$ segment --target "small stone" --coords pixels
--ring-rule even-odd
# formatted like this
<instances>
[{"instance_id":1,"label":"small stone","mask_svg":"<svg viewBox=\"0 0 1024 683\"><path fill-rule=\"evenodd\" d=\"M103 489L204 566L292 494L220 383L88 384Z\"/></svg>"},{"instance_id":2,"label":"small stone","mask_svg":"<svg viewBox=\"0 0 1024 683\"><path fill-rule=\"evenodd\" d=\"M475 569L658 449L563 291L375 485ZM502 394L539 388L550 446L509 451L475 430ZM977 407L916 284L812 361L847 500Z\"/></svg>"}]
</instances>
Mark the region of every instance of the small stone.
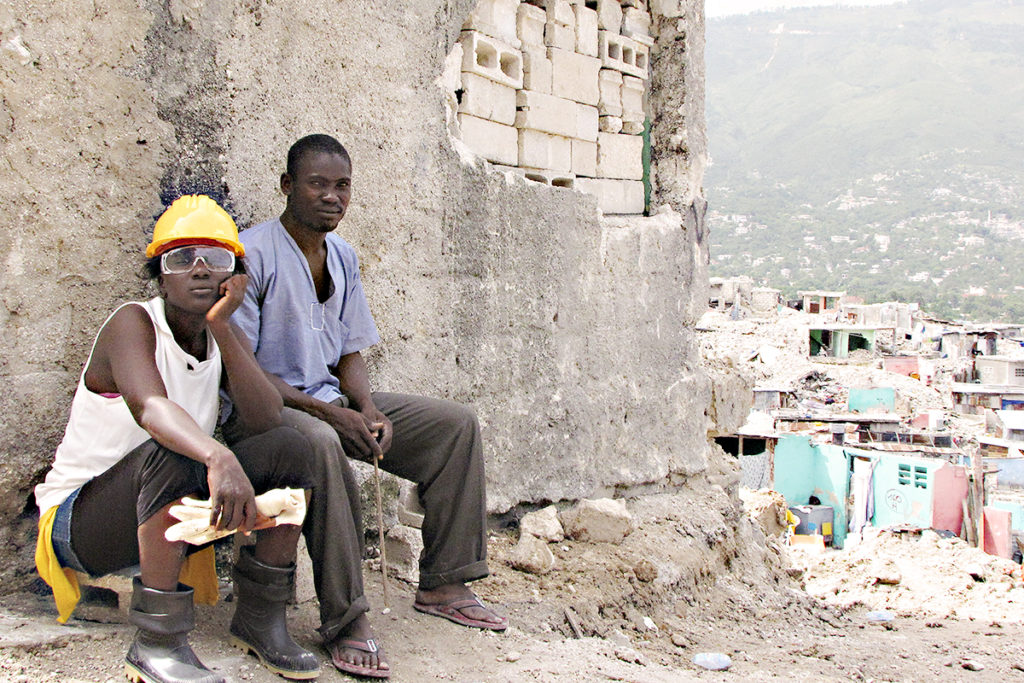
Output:
<instances>
[{"instance_id":1,"label":"small stone","mask_svg":"<svg viewBox=\"0 0 1024 683\"><path fill-rule=\"evenodd\" d=\"M527 534L521 536L519 541L509 554L509 562L514 568L534 574L543 574L552 570L555 566L555 558L545 542L534 536Z\"/></svg>"},{"instance_id":2,"label":"small stone","mask_svg":"<svg viewBox=\"0 0 1024 683\"><path fill-rule=\"evenodd\" d=\"M681 648L685 648L689 646L690 642L686 635L681 632L676 632L671 635L670 639L673 644L674 645Z\"/></svg>"},{"instance_id":3,"label":"small stone","mask_svg":"<svg viewBox=\"0 0 1024 683\"><path fill-rule=\"evenodd\" d=\"M645 558L640 560L634 567L633 570L638 580L647 583L653 582L658 577L659 573L657 567L651 562Z\"/></svg>"},{"instance_id":4,"label":"small stone","mask_svg":"<svg viewBox=\"0 0 1024 683\"><path fill-rule=\"evenodd\" d=\"M604 498L595 500L582 500L571 509L561 514L561 520L567 536L581 541L618 543L632 531L633 525L632 517L623 501Z\"/></svg>"},{"instance_id":5,"label":"small stone","mask_svg":"<svg viewBox=\"0 0 1024 683\"><path fill-rule=\"evenodd\" d=\"M529 534L548 542L560 542L564 540L565 536L562 525L558 518L558 512L556 507L552 505L537 511L527 514L520 521L520 534Z\"/></svg>"},{"instance_id":6,"label":"small stone","mask_svg":"<svg viewBox=\"0 0 1024 683\"><path fill-rule=\"evenodd\" d=\"M391 610L388 606L381 611L382 616L383 615L385 615L390 614Z\"/></svg>"},{"instance_id":7,"label":"small stone","mask_svg":"<svg viewBox=\"0 0 1024 683\"><path fill-rule=\"evenodd\" d=\"M985 666L981 663L974 660L965 660L961 663L961 667L966 670L973 671L980 671L984 670Z\"/></svg>"},{"instance_id":8,"label":"small stone","mask_svg":"<svg viewBox=\"0 0 1024 683\"><path fill-rule=\"evenodd\" d=\"M652 630L657 631L658 629L657 625L650 617L644 616L642 620L644 627L648 630Z\"/></svg>"},{"instance_id":9,"label":"small stone","mask_svg":"<svg viewBox=\"0 0 1024 683\"><path fill-rule=\"evenodd\" d=\"M516 651L512 651L507 654L505 658L506 662L515 662L522 658L522 654Z\"/></svg>"},{"instance_id":10,"label":"small stone","mask_svg":"<svg viewBox=\"0 0 1024 683\"><path fill-rule=\"evenodd\" d=\"M1013 662L1015 663L1011 664L1011 668L1015 670L1024 671L1024 662Z\"/></svg>"}]
</instances>

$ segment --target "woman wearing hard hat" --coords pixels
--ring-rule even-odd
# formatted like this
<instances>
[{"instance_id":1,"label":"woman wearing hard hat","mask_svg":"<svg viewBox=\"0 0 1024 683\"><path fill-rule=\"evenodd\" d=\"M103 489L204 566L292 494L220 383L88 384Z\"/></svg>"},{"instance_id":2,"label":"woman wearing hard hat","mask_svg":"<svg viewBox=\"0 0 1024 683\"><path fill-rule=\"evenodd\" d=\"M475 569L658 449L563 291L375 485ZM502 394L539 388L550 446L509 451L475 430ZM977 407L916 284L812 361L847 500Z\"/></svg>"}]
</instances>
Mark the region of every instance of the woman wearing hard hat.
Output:
<instances>
[{"instance_id":1,"label":"woman wearing hard hat","mask_svg":"<svg viewBox=\"0 0 1024 683\"><path fill-rule=\"evenodd\" d=\"M186 635L194 627L193 600L216 601L212 546L197 552L183 541L168 541L164 534L177 520L170 509L183 497L209 498L209 524L213 529L252 531L257 522L255 493L282 487L310 490L309 445L303 436L280 423L281 399L258 366L246 339L228 320L241 302L248 283L240 259L245 253L232 218L210 198L199 195L178 198L159 219L146 252L148 272L157 282L160 295L146 302L123 304L104 322L80 377L66 431L46 480L35 489L41 516L36 561L41 576L52 586L62 624L69 618L80 595L75 571L99 575L138 564L129 619L139 628L126 656L126 673L132 681L224 681L223 677L205 667L191 650ZM287 633L284 610L294 578L294 557L301 526L284 524L257 531L256 544L243 548L233 574L239 598L230 629L233 643L256 654L269 669L288 678L305 679L319 675L318 657L298 646ZM223 388L256 436L227 448L212 437L218 414L218 392Z\"/></svg>"}]
</instances>

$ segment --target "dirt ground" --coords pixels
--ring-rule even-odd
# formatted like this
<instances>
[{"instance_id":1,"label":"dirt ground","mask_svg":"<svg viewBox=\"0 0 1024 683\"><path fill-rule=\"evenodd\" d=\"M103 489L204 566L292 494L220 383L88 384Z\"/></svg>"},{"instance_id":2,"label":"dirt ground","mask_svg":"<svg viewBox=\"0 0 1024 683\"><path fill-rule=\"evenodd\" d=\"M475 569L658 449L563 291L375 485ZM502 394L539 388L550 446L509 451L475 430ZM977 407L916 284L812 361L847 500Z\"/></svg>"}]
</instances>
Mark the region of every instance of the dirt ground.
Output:
<instances>
[{"instance_id":1,"label":"dirt ground","mask_svg":"<svg viewBox=\"0 0 1024 683\"><path fill-rule=\"evenodd\" d=\"M379 574L367 572L374 622L393 669L393 681L519 682L524 681L845 681L987 681L1024 680L1024 590L1019 576L989 581L993 618L985 616L984 602L973 601L969 616L913 608L949 587L939 581L905 582L901 590L918 592L920 600L904 599L897 605L884 597L896 587L889 583L851 595L835 588L838 574L863 587L872 571L853 569L865 564L866 544L848 561L842 553L793 557L751 523L728 515L739 510L721 487L710 486L711 494L661 493L629 501L637 529L618 545L567 541L551 545L558 562L556 569L542 577L513 570L505 560L516 539L516 531L492 533L490 545L492 576L475 586L482 597L509 615L513 626L504 634L478 632L412 611L412 586L390 580L391 610L383 615ZM130 626L73 620L71 626L58 626L48 596L22 594L4 597L0 614L0 681L123 681L121 660L131 633ZM227 644L225 635L232 604L222 602L217 607L199 607L193 645L205 663L236 681L272 682L279 679ZM305 646L317 649L315 601L289 609L292 631ZM690 661L699 652L720 652L731 656L732 666L727 672L702 671ZM889 609L895 620L886 624L871 623L866 615L871 609ZM349 680L324 661L323 681ZM814 598L801 587L805 583L826 599ZM903 570L926 572L919 563ZM575 635L568 619L572 617L581 637ZM897 545L898 554L908 555L907 546ZM966 572L979 572L975 562Z\"/></svg>"}]
</instances>

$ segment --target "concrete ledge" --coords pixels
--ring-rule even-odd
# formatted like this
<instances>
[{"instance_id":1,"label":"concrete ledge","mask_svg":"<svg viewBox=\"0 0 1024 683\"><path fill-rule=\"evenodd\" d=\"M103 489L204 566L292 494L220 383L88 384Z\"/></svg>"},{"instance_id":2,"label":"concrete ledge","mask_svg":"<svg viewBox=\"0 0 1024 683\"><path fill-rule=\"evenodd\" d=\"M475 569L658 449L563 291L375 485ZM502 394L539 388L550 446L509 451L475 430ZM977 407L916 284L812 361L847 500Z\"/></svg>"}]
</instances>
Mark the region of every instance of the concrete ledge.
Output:
<instances>
[{"instance_id":1,"label":"concrete ledge","mask_svg":"<svg viewBox=\"0 0 1024 683\"><path fill-rule=\"evenodd\" d=\"M644 187L642 182L637 181L606 179L576 178L575 189L594 196L598 199L598 205L604 214L642 214L644 210Z\"/></svg>"}]
</instances>

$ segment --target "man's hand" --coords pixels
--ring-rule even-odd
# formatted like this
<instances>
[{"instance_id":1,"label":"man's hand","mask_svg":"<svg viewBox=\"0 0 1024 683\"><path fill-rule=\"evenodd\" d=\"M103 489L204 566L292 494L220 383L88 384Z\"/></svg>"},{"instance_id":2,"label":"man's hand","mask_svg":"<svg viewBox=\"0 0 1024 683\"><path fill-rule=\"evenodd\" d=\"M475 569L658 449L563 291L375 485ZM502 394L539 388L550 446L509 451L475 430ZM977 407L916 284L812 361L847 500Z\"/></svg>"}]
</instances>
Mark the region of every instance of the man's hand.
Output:
<instances>
[{"instance_id":1,"label":"man's hand","mask_svg":"<svg viewBox=\"0 0 1024 683\"><path fill-rule=\"evenodd\" d=\"M242 304L248 281L248 276L244 274L235 274L223 281L219 287L220 298L214 304L206 314L207 323L215 323L219 322L226 323L230 320L231 316Z\"/></svg>"},{"instance_id":2,"label":"man's hand","mask_svg":"<svg viewBox=\"0 0 1024 683\"><path fill-rule=\"evenodd\" d=\"M369 422L371 432L376 432L375 436L381 448L382 454L386 454L391 447L393 435L393 428L392 424L388 418L374 406L371 405L368 409L362 411L362 416Z\"/></svg>"},{"instance_id":3,"label":"man's hand","mask_svg":"<svg viewBox=\"0 0 1024 683\"><path fill-rule=\"evenodd\" d=\"M344 450L352 457L369 462L375 457L379 459L383 457L384 450L375 433L382 433L385 427L383 423L372 421L362 413L348 408L325 404L319 412L318 416L332 426L339 435ZM390 425L388 421L388 447L390 447Z\"/></svg>"},{"instance_id":4,"label":"man's hand","mask_svg":"<svg viewBox=\"0 0 1024 683\"><path fill-rule=\"evenodd\" d=\"M219 530L224 529L231 530L240 529L247 535L251 532L257 521L257 511L254 490L249 480L232 452L226 448L209 460L207 467L208 486L211 494L210 501L212 506L209 524Z\"/></svg>"}]
</instances>

